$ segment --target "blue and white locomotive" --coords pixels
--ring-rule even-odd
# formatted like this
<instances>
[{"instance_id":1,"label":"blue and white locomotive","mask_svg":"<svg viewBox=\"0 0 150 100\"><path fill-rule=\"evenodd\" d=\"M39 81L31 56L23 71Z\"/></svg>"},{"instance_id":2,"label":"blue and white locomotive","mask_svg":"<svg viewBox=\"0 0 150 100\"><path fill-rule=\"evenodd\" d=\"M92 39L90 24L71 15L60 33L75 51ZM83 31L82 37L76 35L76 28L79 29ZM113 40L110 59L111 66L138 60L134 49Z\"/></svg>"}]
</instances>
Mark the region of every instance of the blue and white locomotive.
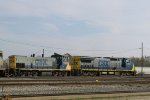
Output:
<instances>
[{"instance_id":1,"label":"blue and white locomotive","mask_svg":"<svg viewBox=\"0 0 150 100\"><path fill-rule=\"evenodd\" d=\"M98 74L102 74L104 72L113 72L115 74L133 74L131 75L135 74L135 70L134 65L131 61L130 59L126 58L118 58L102 57L104 58L100 57L94 58L83 57L82 59L81 57L81 66L82 74L88 74L86 73L90 74L93 73Z\"/></svg>"}]
</instances>

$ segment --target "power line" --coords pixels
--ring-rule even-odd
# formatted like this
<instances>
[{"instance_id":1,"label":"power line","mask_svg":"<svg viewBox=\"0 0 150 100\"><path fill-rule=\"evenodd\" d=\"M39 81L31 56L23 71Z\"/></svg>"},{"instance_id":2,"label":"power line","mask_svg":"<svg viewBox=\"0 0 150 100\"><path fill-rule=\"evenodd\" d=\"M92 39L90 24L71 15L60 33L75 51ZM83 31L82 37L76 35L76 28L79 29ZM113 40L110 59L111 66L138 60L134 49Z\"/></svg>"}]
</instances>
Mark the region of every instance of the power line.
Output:
<instances>
[{"instance_id":1,"label":"power line","mask_svg":"<svg viewBox=\"0 0 150 100\"><path fill-rule=\"evenodd\" d=\"M40 45L37 45L29 43L20 42L7 40L5 39L1 39L0 37L0 41L1 41L13 44L17 44L30 46L35 47L39 47L46 48L59 49L68 50L72 50L74 49L61 48L53 47Z\"/></svg>"},{"instance_id":2,"label":"power line","mask_svg":"<svg viewBox=\"0 0 150 100\"><path fill-rule=\"evenodd\" d=\"M108 53L98 54L101 55L114 54L125 53L137 50L140 48L133 48L135 49L130 49L117 51L110 53Z\"/></svg>"},{"instance_id":3,"label":"power line","mask_svg":"<svg viewBox=\"0 0 150 100\"><path fill-rule=\"evenodd\" d=\"M7 42L7 43L16 44L25 45L33 47L38 47L45 48L58 49L65 50L76 51L80 51L93 52L106 51L116 51L114 50L89 50L75 49L63 48L53 47L40 45L36 45L34 44L21 42L13 41L5 39L1 39L0 37L0 41Z\"/></svg>"},{"instance_id":4,"label":"power line","mask_svg":"<svg viewBox=\"0 0 150 100\"><path fill-rule=\"evenodd\" d=\"M9 40L0 38L0 42L1 41L13 44L17 44L29 46L34 47L41 47L42 49L45 48L49 49L47 48L59 50L72 51L88 52L108 52L106 53L101 54L99 55L113 54L117 54L121 53L128 52L135 50L138 50L139 48L130 49L124 50L93 50L87 49L89 50L75 49L62 48L54 47L40 45L37 45L29 43L20 42L14 41ZM44 49L47 51L49 50ZM39 52L38 50L36 53Z\"/></svg>"}]
</instances>

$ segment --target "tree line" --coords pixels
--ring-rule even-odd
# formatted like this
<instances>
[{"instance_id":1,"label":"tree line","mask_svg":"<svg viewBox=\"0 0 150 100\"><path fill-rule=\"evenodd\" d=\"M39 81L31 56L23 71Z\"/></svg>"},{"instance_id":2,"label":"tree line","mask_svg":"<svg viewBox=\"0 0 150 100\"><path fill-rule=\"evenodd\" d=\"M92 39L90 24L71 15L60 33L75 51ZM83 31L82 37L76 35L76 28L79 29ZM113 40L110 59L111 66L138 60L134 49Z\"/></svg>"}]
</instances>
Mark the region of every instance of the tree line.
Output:
<instances>
[{"instance_id":1,"label":"tree line","mask_svg":"<svg viewBox=\"0 0 150 100\"><path fill-rule=\"evenodd\" d=\"M142 62L141 58L136 57L132 57L131 60L134 64L135 66L139 66L140 67L142 63ZM143 66L146 67L150 67L150 60L149 60L145 58L143 58Z\"/></svg>"}]
</instances>

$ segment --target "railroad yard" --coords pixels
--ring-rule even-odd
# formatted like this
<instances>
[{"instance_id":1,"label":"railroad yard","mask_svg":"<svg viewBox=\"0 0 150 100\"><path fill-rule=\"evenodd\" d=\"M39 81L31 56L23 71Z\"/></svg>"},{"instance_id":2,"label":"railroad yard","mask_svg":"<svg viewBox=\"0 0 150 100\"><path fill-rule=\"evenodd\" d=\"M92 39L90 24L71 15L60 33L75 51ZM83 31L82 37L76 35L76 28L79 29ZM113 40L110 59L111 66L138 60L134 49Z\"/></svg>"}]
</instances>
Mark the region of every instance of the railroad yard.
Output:
<instances>
[{"instance_id":1,"label":"railroad yard","mask_svg":"<svg viewBox=\"0 0 150 100\"><path fill-rule=\"evenodd\" d=\"M149 37L150 29L149 30L150 22L150 16L149 12L150 8L150 0L0 0L0 35L1 33L0 42L0 100L150 100L150 41Z\"/></svg>"},{"instance_id":2,"label":"railroad yard","mask_svg":"<svg viewBox=\"0 0 150 100\"><path fill-rule=\"evenodd\" d=\"M15 78L0 78L0 95L9 95L13 98L23 97L40 96L59 96L64 95L91 94L104 94L108 93L109 94L120 93L145 92L149 92L150 90L150 77L149 75L139 76L115 76L107 75L109 76L91 77L82 77L84 76L78 77L41 77Z\"/></svg>"}]
</instances>

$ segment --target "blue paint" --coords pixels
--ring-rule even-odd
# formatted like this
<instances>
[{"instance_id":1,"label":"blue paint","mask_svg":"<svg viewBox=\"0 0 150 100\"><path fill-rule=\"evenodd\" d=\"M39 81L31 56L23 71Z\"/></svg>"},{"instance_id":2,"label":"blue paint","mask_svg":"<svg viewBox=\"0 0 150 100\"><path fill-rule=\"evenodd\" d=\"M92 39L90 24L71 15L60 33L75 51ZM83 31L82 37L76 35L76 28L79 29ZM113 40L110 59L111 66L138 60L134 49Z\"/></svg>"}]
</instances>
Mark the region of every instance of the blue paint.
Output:
<instances>
[{"instance_id":1,"label":"blue paint","mask_svg":"<svg viewBox=\"0 0 150 100\"><path fill-rule=\"evenodd\" d=\"M98 62L98 67L101 68L109 68L110 66L109 65L109 61L101 60Z\"/></svg>"},{"instance_id":2,"label":"blue paint","mask_svg":"<svg viewBox=\"0 0 150 100\"><path fill-rule=\"evenodd\" d=\"M62 64L60 67L60 69L66 69L67 65L68 64Z\"/></svg>"}]
</instances>

